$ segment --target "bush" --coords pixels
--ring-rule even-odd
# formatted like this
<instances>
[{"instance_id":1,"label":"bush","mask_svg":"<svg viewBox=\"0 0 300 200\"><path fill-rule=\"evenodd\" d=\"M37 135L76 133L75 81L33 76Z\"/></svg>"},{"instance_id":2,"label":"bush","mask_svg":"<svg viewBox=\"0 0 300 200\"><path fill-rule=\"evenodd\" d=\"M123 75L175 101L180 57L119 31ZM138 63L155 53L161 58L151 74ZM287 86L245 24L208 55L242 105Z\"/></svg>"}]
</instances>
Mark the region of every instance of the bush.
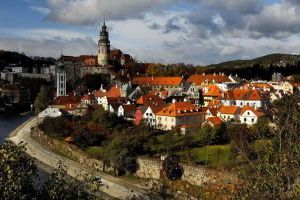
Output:
<instances>
[{"instance_id":1,"label":"bush","mask_svg":"<svg viewBox=\"0 0 300 200\"><path fill-rule=\"evenodd\" d=\"M69 132L66 122L63 117L52 118L48 117L44 119L44 120L39 126L40 129L49 136L57 138L61 138L69 135L68 131Z\"/></svg>"}]
</instances>

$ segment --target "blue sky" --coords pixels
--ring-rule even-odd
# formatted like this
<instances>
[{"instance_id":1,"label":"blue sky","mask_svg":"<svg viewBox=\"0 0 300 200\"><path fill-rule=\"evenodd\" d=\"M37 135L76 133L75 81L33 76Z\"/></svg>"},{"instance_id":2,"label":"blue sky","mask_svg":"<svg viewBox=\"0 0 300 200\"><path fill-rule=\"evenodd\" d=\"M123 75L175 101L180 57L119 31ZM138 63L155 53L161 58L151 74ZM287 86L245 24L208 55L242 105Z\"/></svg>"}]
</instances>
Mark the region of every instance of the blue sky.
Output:
<instances>
[{"instance_id":1,"label":"blue sky","mask_svg":"<svg viewBox=\"0 0 300 200\"><path fill-rule=\"evenodd\" d=\"M95 54L97 50L96 43L98 39L100 25L106 16L110 32L112 46L130 54L140 61L170 63L182 62L203 65L236 59L247 59L271 53L283 53L300 54L300 1L296 0L163 0L157 1L147 0L14 0L12 1L0 1L0 49L22 51L31 56L59 56L62 51L69 55Z\"/></svg>"}]
</instances>

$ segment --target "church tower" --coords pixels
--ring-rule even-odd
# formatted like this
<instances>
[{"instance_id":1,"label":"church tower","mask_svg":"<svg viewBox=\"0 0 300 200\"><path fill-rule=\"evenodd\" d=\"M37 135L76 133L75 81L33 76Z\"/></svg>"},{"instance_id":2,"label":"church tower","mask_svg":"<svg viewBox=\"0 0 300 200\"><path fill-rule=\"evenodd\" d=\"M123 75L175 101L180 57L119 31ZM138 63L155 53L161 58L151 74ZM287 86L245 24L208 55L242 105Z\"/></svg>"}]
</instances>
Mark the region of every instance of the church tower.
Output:
<instances>
[{"instance_id":1,"label":"church tower","mask_svg":"<svg viewBox=\"0 0 300 200\"><path fill-rule=\"evenodd\" d=\"M56 70L57 86L57 92L56 96L58 97L59 96L66 96L66 68L63 62L61 60L57 65Z\"/></svg>"},{"instance_id":2,"label":"church tower","mask_svg":"<svg viewBox=\"0 0 300 200\"><path fill-rule=\"evenodd\" d=\"M100 38L98 42L98 49L99 47L98 54L98 64L102 66L107 66L108 64L109 59L110 55L110 47L109 34L106 26L105 21L104 21L101 32L100 33Z\"/></svg>"}]
</instances>

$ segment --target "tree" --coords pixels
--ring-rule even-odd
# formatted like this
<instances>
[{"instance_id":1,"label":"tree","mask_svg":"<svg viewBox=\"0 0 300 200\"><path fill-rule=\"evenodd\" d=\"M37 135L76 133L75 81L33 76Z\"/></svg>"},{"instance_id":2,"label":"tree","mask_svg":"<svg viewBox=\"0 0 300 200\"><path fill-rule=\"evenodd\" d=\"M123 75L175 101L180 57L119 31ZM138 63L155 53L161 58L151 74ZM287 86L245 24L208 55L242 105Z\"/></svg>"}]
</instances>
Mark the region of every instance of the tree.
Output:
<instances>
[{"instance_id":1,"label":"tree","mask_svg":"<svg viewBox=\"0 0 300 200\"><path fill-rule=\"evenodd\" d=\"M181 178L183 174L183 169L182 165L179 164L179 157L177 156L172 155L170 156L169 156L164 160L162 168L165 173L166 176L171 180L177 180L181 179Z\"/></svg>"},{"instance_id":2,"label":"tree","mask_svg":"<svg viewBox=\"0 0 300 200\"><path fill-rule=\"evenodd\" d=\"M201 89L199 89L199 100L198 98L199 104L201 107L204 106L204 101L203 90Z\"/></svg>"},{"instance_id":3,"label":"tree","mask_svg":"<svg viewBox=\"0 0 300 200\"><path fill-rule=\"evenodd\" d=\"M56 200L73 200L90 199L94 199L95 197L88 192L86 188L87 188L87 183L84 181L80 181L72 177L68 176L66 176L67 172L65 168L61 166L58 169L53 172L45 182L43 185L39 195L41 199Z\"/></svg>"},{"instance_id":4,"label":"tree","mask_svg":"<svg viewBox=\"0 0 300 200\"><path fill-rule=\"evenodd\" d=\"M69 177L66 170L64 167L60 167L56 170L45 180L41 181L33 159L24 152L25 148L24 143L17 146L11 142L6 141L3 145L0 145L0 199L11 200L24 199L22 200L31 199L67 200L94 199L98 198L95 193L102 185L101 179L93 175L89 176L85 175L79 176L75 178Z\"/></svg>"},{"instance_id":5,"label":"tree","mask_svg":"<svg viewBox=\"0 0 300 200\"><path fill-rule=\"evenodd\" d=\"M32 159L26 154L23 151L25 147L24 144L18 145L20 146L16 146L11 142L6 142L2 145L0 145L0 199L34 199L37 193L37 189L36 187L35 180L37 177L37 169Z\"/></svg>"},{"instance_id":6,"label":"tree","mask_svg":"<svg viewBox=\"0 0 300 200\"><path fill-rule=\"evenodd\" d=\"M297 199L300 195L300 189L297 180L299 175L300 161L300 145L299 147L300 139L300 109L298 105L299 99L294 96L286 96L281 100L276 102L272 110L276 126L273 131L273 135L270 139L271 143L266 145L266 153L254 159L243 153L244 160L247 161L247 165L244 165L240 173L240 182L238 185L237 199ZM239 152L245 152L237 146L235 147L241 151Z\"/></svg>"},{"instance_id":7,"label":"tree","mask_svg":"<svg viewBox=\"0 0 300 200\"><path fill-rule=\"evenodd\" d=\"M51 89L49 87L45 86L41 86L40 90L36 98L34 103L35 113L36 115L42 111L47 108L50 102L50 97Z\"/></svg>"}]
</instances>

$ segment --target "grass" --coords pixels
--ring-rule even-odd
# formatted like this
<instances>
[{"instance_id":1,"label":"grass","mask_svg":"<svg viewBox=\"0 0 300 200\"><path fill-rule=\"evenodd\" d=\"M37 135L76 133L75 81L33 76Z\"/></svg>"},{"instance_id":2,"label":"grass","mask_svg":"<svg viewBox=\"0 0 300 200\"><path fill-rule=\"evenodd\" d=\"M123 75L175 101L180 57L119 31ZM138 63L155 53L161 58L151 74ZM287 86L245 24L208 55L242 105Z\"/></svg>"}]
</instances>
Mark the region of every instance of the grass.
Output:
<instances>
[{"instance_id":1,"label":"grass","mask_svg":"<svg viewBox=\"0 0 300 200\"><path fill-rule=\"evenodd\" d=\"M100 158L101 156L102 154L103 156L103 151L104 151L103 147L95 146L90 146L92 147L88 147L86 150L86 151L91 157L96 158Z\"/></svg>"},{"instance_id":2,"label":"grass","mask_svg":"<svg viewBox=\"0 0 300 200\"><path fill-rule=\"evenodd\" d=\"M224 166L232 164L234 162L232 158L231 147L230 145L210 145L212 146L207 146L196 148L191 149L188 151L183 151L178 153L181 157L183 162L192 161L199 164L206 164L209 166L213 167ZM186 156L189 155L191 156Z\"/></svg>"}]
</instances>

